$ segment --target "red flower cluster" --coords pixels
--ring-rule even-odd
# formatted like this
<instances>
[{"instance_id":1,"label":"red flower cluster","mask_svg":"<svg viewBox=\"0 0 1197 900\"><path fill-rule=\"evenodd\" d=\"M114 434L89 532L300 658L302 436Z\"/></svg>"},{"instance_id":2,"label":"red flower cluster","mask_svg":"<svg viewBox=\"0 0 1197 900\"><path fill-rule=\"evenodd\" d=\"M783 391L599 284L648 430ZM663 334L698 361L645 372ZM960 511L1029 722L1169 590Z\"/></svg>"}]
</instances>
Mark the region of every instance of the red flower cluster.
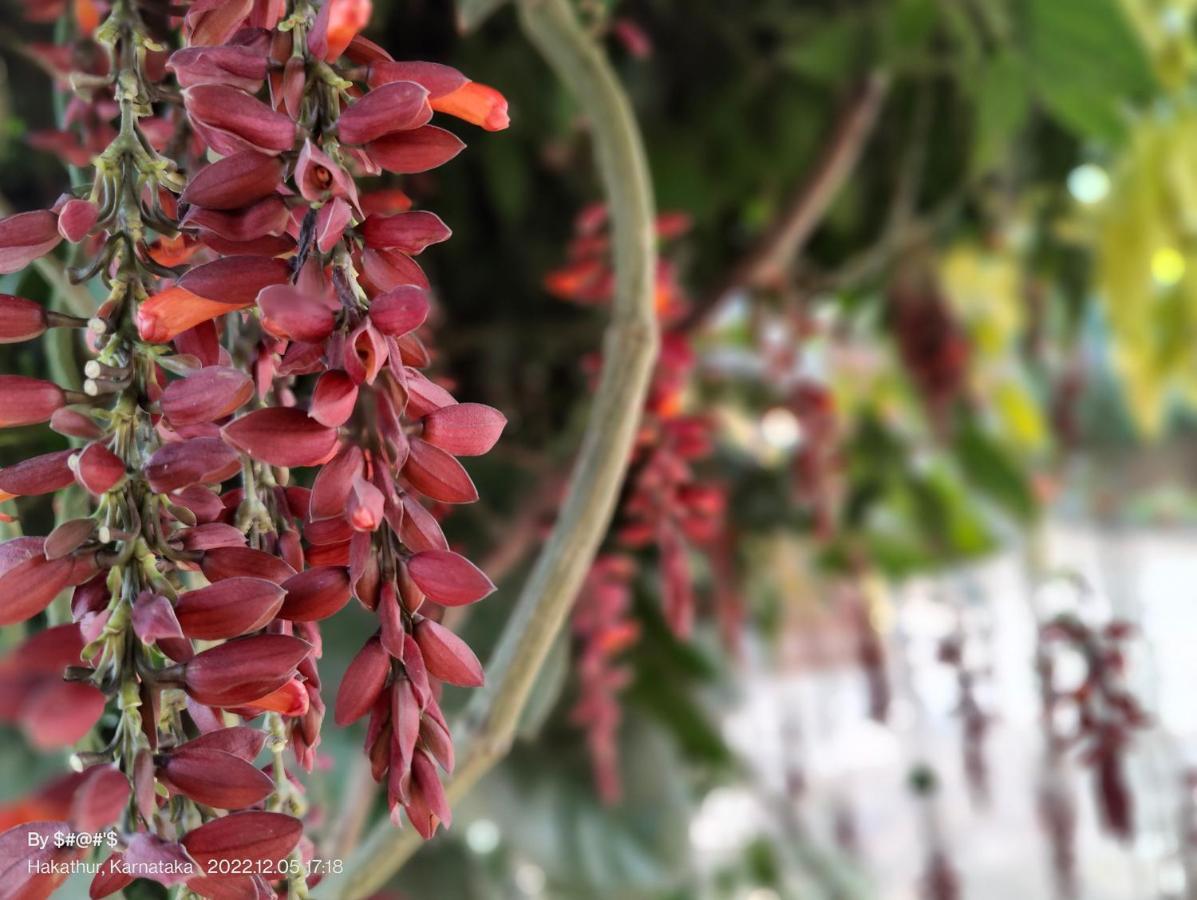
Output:
<instances>
[{"instance_id":1,"label":"red flower cluster","mask_svg":"<svg viewBox=\"0 0 1197 900\"><path fill-rule=\"evenodd\" d=\"M1137 700L1125 686L1125 642L1134 635L1134 627L1125 621L1115 620L1104 626L1093 626L1067 614L1056 617L1042 627L1040 638L1045 656L1040 661L1045 720L1058 721L1061 711L1069 711L1076 723L1074 733L1057 735L1060 747L1081 746L1083 761L1093 768L1095 799L1103 825L1109 833L1120 839L1130 841L1134 835L1134 797L1126 780L1125 757L1135 730L1147 727L1149 719ZM1051 653L1052 645L1068 648L1082 659L1086 671L1079 685L1062 690L1057 684Z\"/></svg>"},{"instance_id":2,"label":"red flower cluster","mask_svg":"<svg viewBox=\"0 0 1197 900\"><path fill-rule=\"evenodd\" d=\"M630 584L636 568L629 554L655 547L666 620L677 636L689 636L693 625L695 601L690 563L690 545L712 545L723 532L727 498L722 487L700 480L692 466L711 454L713 427L707 418L684 413L685 397L693 375L694 355L687 334L673 327L685 313L688 304L669 261L660 261L656 275L656 307L665 332L610 543L612 548L596 562L580 597L572 628L582 644L579 666L582 684L581 696L573 711L574 720L586 728L600 794L611 803L620 796L615 742L620 716L618 696L628 676L613 660L638 637L638 629L629 616ZM614 282L610 266L606 208L600 205L585 208L577 218L576 234L569 247L569 263L546 276L545 287L558 298L586 304L604 304L611 300ZM689 226L685 216L674 213L658 217L657 236L664 241L682 235ZM728 575L726 566L717 566L714 575Z\"/></svg>"},{"instance_id":3,"label":"red flower cluster","mask_svg":"<svg viewBox=\"0 0 1197 900\"><path fill-rule=\"evenodd\" d=\"M443 65L398 61L358 34L370 17L370 0L296 1L289 12L280 0L195 0L178 23L118 0L105 20L79 38L72 59L91 49L89 114L68 122L64 135L95 158L95 182L47 209L0 220L0 272L14 272L69 239L95 255L77 274L100 277L109 293L91 322L51 312L21 297L0 297L0 341L29 340L49 328L86 326L94 354L82 394L36 379L0 375L0 426L45 423L82 445L21 461L0 471L5 498L81 486L95 501L92 515L63 523L45 538L19 538L0 546L0 625L28 621L71 587L72 623L38 633L0 664L0 718L18 723L38 746L70 745L94 727L106 706L116 711L116 727L102 725L83 774L97 799L63 807L56 786L11 811L0 860L20 897L45 897L62 878L25 864L37 855L76 858L78 850L31 851L25 835L115 826L119 845L92 884L92 897L108 896L133 881L122 862L181 861L188 874L160 879L208 897L271 895L268 876L211 874L220 859L300 860L314 851L298 817L306 805L281 753L288 744L302 767L312 768L323 718L319 623L356 597L379 621L336 693L335 720L343 726L369 714L366 750L397 824L401 808L424 838L451 819L436 767L452 770L454 749L438 701L440 683L479 686L483 670L470 648L438 622L442 608L475 602L494 590L489 578L450 548L428 505L470 503L479 495L458 458L487 453L506 421L492 408L458 401L424 373L432 357L418 333L429 312L429 284L414 257L450 235L443 221L393 191L360 195L362 177L427 171L453 158L464 144L430 121L438 111L495 131L507 125L506 103L498 93ZM185 46L169 55L157 49L173 24L181 28ZM290 481L290 468L317 468L307 487ZM302 866L289 875L292 896L306 895ZM255 764L269 737L273 761L264 771Z\"/></svg>"}]
</instances>

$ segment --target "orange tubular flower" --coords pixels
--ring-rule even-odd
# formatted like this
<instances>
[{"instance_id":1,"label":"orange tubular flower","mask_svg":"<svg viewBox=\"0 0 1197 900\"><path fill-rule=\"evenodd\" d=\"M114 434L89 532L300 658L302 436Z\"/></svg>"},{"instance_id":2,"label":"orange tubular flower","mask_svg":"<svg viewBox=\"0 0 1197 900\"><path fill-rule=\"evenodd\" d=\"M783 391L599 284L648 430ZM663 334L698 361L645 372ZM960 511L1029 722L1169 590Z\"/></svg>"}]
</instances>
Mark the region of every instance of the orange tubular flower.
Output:
<instances>
[{"instance_id":1,"label":"orange tubular flower","mask_svg":"<svg viewBox=\"0 0 1197 900\"><path fill-rule=\"evenodd\" d=\"M430 99L432 110L454 116L489 131L505 130L509 125L508 104L504 96L492 87L478 82L469 81L450 93Z\"/></svg>"},{"instance_id":2,"label":"orange tubular flower","mask_svg":"<svg viewBox=\"0 0 1197 900\"><path fill-rule=\"evenodd\" d=\"M137 309L137 328L142 339L151 343L164 343L195 326L230 312L248 307L253 301L244 304L221 302L202 297L177 285L153 295Z\"/></svg>"}]
</instances>

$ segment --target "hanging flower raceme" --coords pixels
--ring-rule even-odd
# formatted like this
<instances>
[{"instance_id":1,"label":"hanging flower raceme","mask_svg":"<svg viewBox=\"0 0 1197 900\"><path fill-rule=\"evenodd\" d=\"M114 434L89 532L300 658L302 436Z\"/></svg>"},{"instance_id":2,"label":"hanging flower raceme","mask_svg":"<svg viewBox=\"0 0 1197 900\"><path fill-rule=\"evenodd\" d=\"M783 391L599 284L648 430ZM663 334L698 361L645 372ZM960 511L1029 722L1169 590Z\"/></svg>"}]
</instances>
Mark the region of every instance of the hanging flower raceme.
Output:
<instances>
[{"instance_id":1,"label":"hanging flower raceme","mask_svg":"<svg viewBox=\"0 0 1197 900\"><path fill-rule=\"evenodd\" d=\"M1125 684L1126 642L1134 636L1135 628L1123 620L1114 620L1104 625L1091 625L1072 615L1061 614L1042 626L1040 639L1044 656L1040 663L1045 715L1057 719L1066 711L1075 722L1075 731L1056 736L1062 747L1078 745L1082 748L1082 761L1092 768L1095 800L1103 827L1112 835L1124 841L1132 840L1135 832L1134 797L1126 778L1125 759L1136 730L1147 727L1150 719ZM1082 660L1084 671L1080 684L1065 688L1056 683L1058 669L1051 661L1061 651L1070 651Z\"/></svg>"},{"instance_id":2,"label":"hanging flower raceme","mask_svg":"<svg viewBox=\"0 0 1197 900\"><path fill-rule=\"evenodd\" d=\"M693 625L695 601L690 560L692 545L712 546L723 533L727 498L721 486L700 480L693 466L710 455L714 438L709 420L684 412L694 368L694 354L685 332L670 328L681 319L688 305L670 262L661 261L657 271L656 307L665 331L633 454L623 498L609 542L619 550L601 558L592 571L575 619L575 632L582 643L579 670L584 690L573 717L586 728L600 793L609 801L618 797L619 787L614 738L620 721L617 695L626 677L613 662L619 651L635 640L635 631L625 627L622 597L629 589L631 557L626 555L655 548L665 617L675 634L688 637ZM590 206L579 214L567 264L545 276L545 288L556 297L588 305L610 302L614 285L604 206ZM684 215L663 213L656 224L662 241L682 235L689 226ZM735 604L725 599L735 594L728 581L731 565L715 566L724 607Z\"/></svg>"},{"instance_id":3,"label":"hanging flower raceme","mask_svg":"<svg viewBox=\"0 0 1197 900\"><path fill-rule=\"evenodd\" d=\"M425 372L432 358L419 332L431 307L429 284L415 258L450 232L435 214L358 193L363 177L425 171L450 160L465 145L430 119L439 112L494 130L507 125L506 103L497 92L441 65L396 61L358 34L369 18L369 0L329 0L320 8L298 1L285 22L283 4L196 1L182 19L185 47L165 55L163 37L128 0L117 0L93 37L107 62L86 85L121 118L95 162L95 180L49 209L0 219L0 271L15 271L68 239L91 255L73 274L100 279L108 292L90 321L52 312L22 297L0 296L0 341L31 340L51 328L86 327L94 351L81 392L23 376L0 376L0 427L47 423L78 444L0 469L4 496L46 494L76 485L92 498L92 514L64 522L45 538L18 538L0 546L0 621L30 621L69 588L71 623L37 634L0 664L0 713L44 747L69 744L96 728L84 762L124 791L121 801L86 817L61 808L38 831L112 826L116 843L92 885L92 897L110 896L132 882L126 863L165 861L157 881L207 897L268 896L285 876L290 896L306 896L314 847L303 834L306 803L284 751L306 770L315 763L324 713L319 623L356 598L379 622L337 689L334 719L343 726L368 715L366 750L397 824L402 810L425 838L452 819L437 772L453 767L453 747L439 703L440 685L481 685L483 669L467 645L439 622L444 608L476 602L494 590L488 577L449 547L430 505L469 503L479 496L460 458L485 454L499 438L506 419L491 407L459 402ZM0 837L6 860L33 860L19 823ZM43 896L56 885L39 876L21 884L26 896ZM260 874L241 874L231 860L275 863Z\"/></svg>"}]
</instances>

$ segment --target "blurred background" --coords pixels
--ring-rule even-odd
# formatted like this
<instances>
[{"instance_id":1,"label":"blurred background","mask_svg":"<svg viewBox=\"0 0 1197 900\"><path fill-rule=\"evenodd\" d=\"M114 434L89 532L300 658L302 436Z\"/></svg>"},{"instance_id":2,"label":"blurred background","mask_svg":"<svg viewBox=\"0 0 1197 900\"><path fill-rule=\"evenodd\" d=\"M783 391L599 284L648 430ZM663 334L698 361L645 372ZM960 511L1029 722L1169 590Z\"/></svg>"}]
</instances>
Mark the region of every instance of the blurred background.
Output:
<instances>
[{"instance_id":1,"label":"blurred background","mask_svg":"<svg viewBox=\"0 0 1197 900\"><path fill-rule=\"evenodd\" d=\"M513 754L456 809L454 825L406 865L385 896L424 898L1087 898L1197 898L1197 596L1197 416L1197 4L1191 0L688 0L578 0L579 14L610 54L643 129L661 218L658 308L667 338L618 514L574 614L538 681ZM470 150L435 172L387 182L449 223L455 238L423 255L440 306L431 327L438 375L462 398L498 406L512 423L495 452L469 465L483 500L446 519L446 531L501 587L455 624L485 661L554 515L584 419L611 288L606 229L585 118L523 37L512 9L500 8L463 38L448 0L376 0L370 35L400 57L445 61L505 93L513 126L499 135L458 127ZM54 28L12 16L2 26L0 193L12 209L47 207L66 185L62 157L89 156L56 129L54 91L36 51ZM360 760L361 733L328 724L309 792L320 816L372 803ZM61 770L62 758L32 751L16 726L0 730L0 802ZM349 609L325 626L325 683L334 684L370 627L367 614ZM2 371L72 378L73 356L31 344L3 348ZM0 465L59 445L43 428L0 432ZM21 501L22 528L41 535L74 499ZM0 290L45 299L51 288L35 270L0 279Z\"/></svg>"}]
</instances>

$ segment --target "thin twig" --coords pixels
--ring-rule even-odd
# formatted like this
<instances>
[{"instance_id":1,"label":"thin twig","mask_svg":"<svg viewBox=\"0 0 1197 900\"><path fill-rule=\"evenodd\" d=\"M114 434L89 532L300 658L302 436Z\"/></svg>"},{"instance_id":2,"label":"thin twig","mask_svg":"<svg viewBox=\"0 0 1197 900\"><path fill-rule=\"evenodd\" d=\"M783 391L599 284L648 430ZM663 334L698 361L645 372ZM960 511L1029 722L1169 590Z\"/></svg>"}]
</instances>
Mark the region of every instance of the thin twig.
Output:
<instances>
[{"instance_id":1,"label":"thin twig","mask_svg":"<svg viewBox=\"0 0 1197 900\"><path fill-rule=\"evenodd\" d=\"M641 137L629 102L600 47L582 30L567 0L520 0L518 7L524 32L571 91L590 120L597 160L612 217L615 245L616 297L603 348L603 368L579 454L562 511L534 567L488 667L488 680L467 709L460 764L445 783L449 802L456 802L508 752L530 691L571 608L609 524L628 463L657 351L658 331L653 301L656 266L651 185ZM413 829L398 831L385 819L377 824L341 873L318 886L316 897L356 900L378 890L421 844Z\"/></svg>"},{"instance_id":2,"label":"thin twig","mask_svg":"<svg viewBox=\"0 0 1197 900\"><path fill-rule=\"evenodd\" d=\"M816 162L775 221L746 254L711 291L697 301L678 326L683 331L695 331L707 322L738 289L770 287L780 285L792 267L795 259L811 236L857 163L876 122L888 84L886 76L874 72L854 89L841 109L829 140L822 149Z\"/></svg>"}]
</instances>

